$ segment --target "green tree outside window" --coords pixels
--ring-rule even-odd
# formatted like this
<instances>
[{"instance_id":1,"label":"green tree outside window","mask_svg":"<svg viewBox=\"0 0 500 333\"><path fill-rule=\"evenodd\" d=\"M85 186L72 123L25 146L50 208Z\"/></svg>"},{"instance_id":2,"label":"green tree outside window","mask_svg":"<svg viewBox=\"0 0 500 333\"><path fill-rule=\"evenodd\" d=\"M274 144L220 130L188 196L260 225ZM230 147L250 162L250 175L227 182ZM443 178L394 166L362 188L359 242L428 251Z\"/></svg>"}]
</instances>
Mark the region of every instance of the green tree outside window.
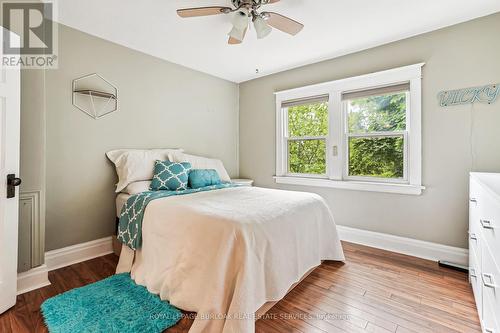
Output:
<instances>
[{"instance_id":1,"label":"green tree outside window","mask_svg":"<svg viewBox=\"0 0 500 333\"><path fill-rule=\"evenodd\" d=\"M406 92L376 96L369 96L348 101L348 108L347 131L352 134L367 134L367 137L350 137L348 141L348 175L353 176L363 176L383 178L404 178L404 136L399 134L376 137L368 135L374 132L400 132L406 130L406 114L407 96ZM288 169L290 173L323 175L327 173L326 162L326 138L329 133L328 102L324 102L288 107Z\"/></svg>"},{"instance_id":2,"label":"green tree outside window","mask_svg":"<svg viewBox=\"0 0 500 333\"><path fill-rule=\"evenodd\" d=\"M400 135L380 137L350 137L349 142L349 176L366 176L384 178L404 178L404 136ZM400 93L366 97L349 101L348 126L349 133L393 132L406 130L406 92Z\"/></svg>"},{"instance_id":3,"label":"green tree outside window","mask_svg":"<svg viewBox=\"0 0 500 333\"><path fill-rule=\"evenodd\" d=\"M306 137L326 137L328 134L328 103L327 102L295 106L288 108L288 130L290 139L288 143L289 168L289 172L293 173L308 174L326 174L326 139L300 139Z\"/></svg>"}]
</instances>

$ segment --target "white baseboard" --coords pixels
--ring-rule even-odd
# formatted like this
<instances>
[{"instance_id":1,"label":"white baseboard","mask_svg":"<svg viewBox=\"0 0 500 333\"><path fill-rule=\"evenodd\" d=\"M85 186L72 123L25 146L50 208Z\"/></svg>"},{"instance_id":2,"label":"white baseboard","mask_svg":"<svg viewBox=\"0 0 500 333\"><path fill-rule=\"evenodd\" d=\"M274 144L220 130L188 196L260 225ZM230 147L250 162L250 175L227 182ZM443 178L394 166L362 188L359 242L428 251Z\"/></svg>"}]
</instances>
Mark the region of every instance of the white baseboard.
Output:
<instances>
[{"instance_id":1,"label":"white baseboard","mask_svg":"<svg viewBox=\"0 0 500 333\"><path fill-rule=\"evenodd\" d=\"M19 273L17 277L17 294L19 295L30 291L50 285L50 282L48 278L48 270L45 264L25 272Z\"/></svg>"},{"instance_id":2,"label":"white baseboard","mask_svg":"<svg viewBox=\"0 0 500 333\"><path fill-rule=\"evenodd\" d=\"M18 294L20 294L49 285L48 272L54 270L105 255L109 254L113 252L112 241L112 236L100 239L46 252L45 255L45 264L25 272L18 274Z\"/></svg>"},{"instance_id":3,"label":"white baseboard","mask_svg":"<svg viewBox=\"0 0 500 333\"><path fill-rule=\"evenodd\" d=\"M445 261L458 264L464 266L468 266L468 250L439 244L381 233L369 231L342 226L337 226L341 240L413 256L434 261ZM112 240L112 236L100 239L46 252L45 257L45 264L29 271L18 274L18 295L50 284L48 277L48 272L60 268L108 254L113 253Z\"/></svg>"},{"instance_id":4,"label":"white baseboard","mask_svg":"<svg viewBox=\"0 0 500 333\"><path fill-rule=\"evenodd\" d=\"M112 240L112 236L84 243L74 245L63 248L45 252L45 263L50 271L91 259L108 254L113 253Z\"/></svg>"},{"instance_id":5,"label":"white baseboard","mask_svg":"<svg viewBox=\"0 0 500 333\"><path fill-rule=\"evenodd\" d=\"M343 226L337 226L340 239L345 241L368 246L421 258L434 261L445 261L464 266L468 266L468 250L466 249L455 247L424 241L381 233L369 231Z\"/></svg>"}]
</instances>

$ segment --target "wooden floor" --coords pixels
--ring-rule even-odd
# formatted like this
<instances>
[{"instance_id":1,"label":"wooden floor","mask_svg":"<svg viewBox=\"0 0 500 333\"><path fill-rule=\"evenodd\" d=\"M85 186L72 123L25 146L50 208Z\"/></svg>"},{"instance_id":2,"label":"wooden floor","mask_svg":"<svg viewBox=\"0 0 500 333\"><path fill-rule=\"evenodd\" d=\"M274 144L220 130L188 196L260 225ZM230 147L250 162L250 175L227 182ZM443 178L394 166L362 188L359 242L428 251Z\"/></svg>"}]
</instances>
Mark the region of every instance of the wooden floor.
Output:
<instances>
[{"instance_id":1,"label":"wooden floor","mask_svg":"<svg viewBox=\"0 0 500 333\"><path fill-rule=\"evenodd\" d=\"M439 267L436 263L394 253L352 244L344 243L347 260L346 264L335 262L326 262L312 272L309 276L274 307L269 311L265 318L258 321L256 325L256 332L395 332L399 333L412 332L424 333L429 332L480 332L479 322L470 286L467 282L467 274ZM60 269L49 273L49 278L52 285L18 296L17 306L0 316L0 332L47 332L38 307L45 299L70 289L102 279L114 273L118 258L112 254ZM185 317L178 325L166 331L170 333L187 331L192 323Z\"/></svg>"}]
</instances>

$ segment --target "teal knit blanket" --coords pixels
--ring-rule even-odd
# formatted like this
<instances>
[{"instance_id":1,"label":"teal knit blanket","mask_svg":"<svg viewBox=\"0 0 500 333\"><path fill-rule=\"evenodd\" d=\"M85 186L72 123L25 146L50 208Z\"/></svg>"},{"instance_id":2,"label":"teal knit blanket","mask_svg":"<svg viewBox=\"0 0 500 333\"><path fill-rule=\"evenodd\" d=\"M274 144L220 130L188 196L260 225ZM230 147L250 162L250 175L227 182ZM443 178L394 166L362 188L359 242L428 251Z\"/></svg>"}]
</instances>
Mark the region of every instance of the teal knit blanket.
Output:
<instances>
[{"instance_id":1,"label":"teal knit blanket","mask_svg":"<svg viewBox=\"0 0 500 333\"><path fill-rule=\"evenodd\" d=\"M120 242L124 244L133 250L141 249L142 241L142 226L145 209L150 202L154 200L177 195L182 195L221 189L239 186L231 183L222 183L224 184L214 185L193 189L189 189L177 191L148 191L133 195L130 197L122 208L119 219L117 238Z\"/></svg>"}]
</instances>

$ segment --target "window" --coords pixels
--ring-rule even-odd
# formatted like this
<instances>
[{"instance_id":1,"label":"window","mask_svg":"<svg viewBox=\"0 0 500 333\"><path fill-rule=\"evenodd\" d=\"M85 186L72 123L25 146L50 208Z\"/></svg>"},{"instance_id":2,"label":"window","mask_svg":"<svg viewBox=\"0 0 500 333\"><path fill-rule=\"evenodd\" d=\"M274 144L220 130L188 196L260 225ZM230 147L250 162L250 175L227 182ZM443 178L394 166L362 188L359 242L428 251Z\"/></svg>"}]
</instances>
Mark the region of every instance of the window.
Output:
<instances>
[{"instance_id":1,"label":"window","mask_svg":"<svg viewBox=\"0 0 500 333\"><path fill-rule=\"evenodd\" d=\"M341 98L347 111L346 141L348 154L346 160L348 165L346 169L346 178L358 178L367 177L376 178L380 181L388 181L403 182L407 181L407 170L406 145L407 141L406 130L406 114L408 110L409 93L410 89L409 83L351 93L344 93Z\"/></svg>"},{"instance_id":2,"label":"window","mask_svg":"<svg viewBox=\"0 0 500 333\"><path fill-rule=\"evenodd\" d=\"M326 146L328 134L328 96L323 96L304 100L287 102L283 104L283 110L286 114L287 124L287 132L286 136L288 155L288 174L307 175L321 175L326 176L327 172L326 151Z\"/></svg>"},{"instance_id":3,"label":"window","mask_svg":"<svg viewBox=\"0 0 500 333\"><path fill-rule=\"evenodd\" d=\"M418 64L397 69L280 92L276 94L277 110L277 134L276 179L278 183L321 186L373 191L378 191L409 194L420 194L422 189L421 182L421 140L420 136L421 92L421 68L424 64Z\"/></svg>"}]
</instances>

